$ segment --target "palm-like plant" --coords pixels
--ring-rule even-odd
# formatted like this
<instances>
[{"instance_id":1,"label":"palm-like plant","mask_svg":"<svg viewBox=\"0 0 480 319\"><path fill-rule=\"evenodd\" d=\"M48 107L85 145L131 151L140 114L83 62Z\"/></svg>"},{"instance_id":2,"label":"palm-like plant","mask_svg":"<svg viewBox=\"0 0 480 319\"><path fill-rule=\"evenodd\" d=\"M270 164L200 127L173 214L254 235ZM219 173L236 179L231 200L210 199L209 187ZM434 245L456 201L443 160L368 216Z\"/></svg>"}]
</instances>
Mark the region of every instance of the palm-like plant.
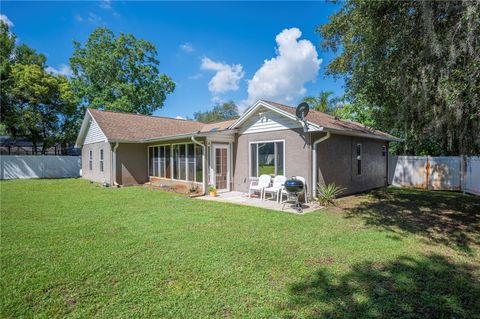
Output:
<instances>
[{"instance_id":1,"label":"palm-like plant","mask_svg":"<svg viewBox=\"0 0 480 319\"><path fill-rule=\"evenodd\" d=\"M325 205L326 206L335 204L335 198L339 196L345 189L337 186L336 187L335 183L330 183L332 184L324 185L318 184L317 188L318 200L321 205Z\"/></svg>"},{"instance_id":2,"label":"palm-like plant","mask_svg":"<svg viewBox=\"0 0 480 319\"><path fill-rule=\"evenodd\" d=\"M302 99L302 102L305 102L309 104L311 108L321 112L327 112L331 107L332 102L333 104L333 99L330 99L334 92L328 91L321 91L318 96L307 96Z\"/></svg>"}]
</instances>

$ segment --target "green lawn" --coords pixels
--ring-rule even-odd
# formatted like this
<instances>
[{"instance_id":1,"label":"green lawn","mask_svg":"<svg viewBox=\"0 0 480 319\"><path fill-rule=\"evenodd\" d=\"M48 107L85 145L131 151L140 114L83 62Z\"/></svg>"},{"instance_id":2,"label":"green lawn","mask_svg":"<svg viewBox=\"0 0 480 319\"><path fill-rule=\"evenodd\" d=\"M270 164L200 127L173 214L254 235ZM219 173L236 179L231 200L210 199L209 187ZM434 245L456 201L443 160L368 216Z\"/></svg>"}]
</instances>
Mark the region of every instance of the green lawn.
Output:
<instances>
[{"instance_id":1,"label":"green lawn","mask_svg":"<svg viewBox=\"0 0 480 319\"><path fill-rule=\"evenodd\" d=\"M339 204L346 209L334 208L304 215L298 215L186 198L174 194L138 187L116 189L99 187L84 180L18 180L1 182L1 317L49 318L60 317L146 318L264 317L325 318L480 318L479 224L480 202L478 197L444 192L409 191L390 189L342 199Z\"/></svg>"}]
</instances>

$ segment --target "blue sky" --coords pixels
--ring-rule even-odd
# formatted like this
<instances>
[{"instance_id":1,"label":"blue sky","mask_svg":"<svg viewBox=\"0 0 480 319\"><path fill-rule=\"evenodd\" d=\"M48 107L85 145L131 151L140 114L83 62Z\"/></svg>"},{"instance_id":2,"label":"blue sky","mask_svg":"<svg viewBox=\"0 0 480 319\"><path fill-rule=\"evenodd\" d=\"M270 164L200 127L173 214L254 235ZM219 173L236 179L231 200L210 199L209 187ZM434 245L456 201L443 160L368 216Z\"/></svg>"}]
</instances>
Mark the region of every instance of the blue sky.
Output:
<instances>
[{"instance_id":1,"label":"blue sky","mask_svg":"<svg viewBox=\"0 0 480 319\"><path fill-rule=\"evenodd\" d=\"M72 2L20 2L2 1L1 13L13 23L11 30L18 36L19 42L27 44L47 56L47 64L55 71L68 73L68 62L73 50L72 40L84 43L88 36L96 27L105 26L116 32L133 33L138 38L143 38L155 44L160 62L160 71L170 76L177 84L175 92L167 97L164 108L155 112L156 115L191 117L195 111L210 109L215 101L233 100L243 108L257 98L265 98L294 105L305 95L314 95L323 90L334 91L337 96L343 94L343 82L324 75L325 67L332 58L332 53L322 52L319 46L321 39L319 34L315 32L316 26L328 22L328 16L340 7L334 3L316 2L130 2L126 1Z\"/></svg>"}]
</instances>

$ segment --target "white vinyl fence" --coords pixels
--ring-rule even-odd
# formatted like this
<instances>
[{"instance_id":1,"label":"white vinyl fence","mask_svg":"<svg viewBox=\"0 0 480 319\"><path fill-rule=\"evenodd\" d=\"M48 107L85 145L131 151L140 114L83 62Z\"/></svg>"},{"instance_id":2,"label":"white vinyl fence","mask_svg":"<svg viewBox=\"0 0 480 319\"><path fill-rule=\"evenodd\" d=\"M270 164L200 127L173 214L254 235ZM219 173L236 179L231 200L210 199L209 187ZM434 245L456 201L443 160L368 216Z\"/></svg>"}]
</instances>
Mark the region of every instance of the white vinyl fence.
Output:
<instances>
[{"instance_id":1,"label":"white vinyl fence","mask_svg":"<svg viewBox=\"0 0 480 319\"><path fill-rule=\"evenodd\" d=\"M480 195L480 157L453 156L443 157L419 156L397 156L389 155L389 183L395 186L419 188L438 190L457 190Z\"/></svg>"},{"instance_id":2,"label":"white vinyl fence","mask_svg":"<svg viewBox=\"0 0 480 319\"><path fill-rule=\"evenodd\" d=\"M466 192L475 194L480 195L480 157L468 157L465 159L464 170L465 168L464 189Z\"/></svg>"},{"instance_id":3,"label":"white vinyl fence","mask_svg":"<svg viewBox=\"0 0 480 319\"><path fill-rule=\"evenodd\" d=\"M38 178L55 178L80 177L81 161L80 156L51 156L47 155L33 156L28 156L2 155L0 158L0 179Z\"/></svg>"}]
</instances>

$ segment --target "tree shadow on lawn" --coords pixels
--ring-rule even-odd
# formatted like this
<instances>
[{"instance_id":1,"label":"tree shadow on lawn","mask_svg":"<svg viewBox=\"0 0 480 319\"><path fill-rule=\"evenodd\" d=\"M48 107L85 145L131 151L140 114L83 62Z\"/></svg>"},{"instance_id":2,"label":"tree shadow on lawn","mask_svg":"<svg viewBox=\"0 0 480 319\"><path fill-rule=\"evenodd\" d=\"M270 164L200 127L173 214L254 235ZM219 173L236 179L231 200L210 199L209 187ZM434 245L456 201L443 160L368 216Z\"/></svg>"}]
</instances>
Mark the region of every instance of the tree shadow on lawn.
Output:
<instances>
[{"instance_id":1,"label":"tree shadow on lawn","mask_svg":"<svg viewBox=\"0 0 480 319\"><path fill-rule=\"evenodd\" d=\"M280 309L291 315L302 313L311 318L469 318L480 318L480 284L478 276L478 268L464 264L455 264L444 257L439 255L429 255L415 258L407 257L401 257L391 262L383 263L366 262L353 265L348 273L339 276L322 268L308 279L294 284L289 287L289 305Z\"/></svg>"},{"instance_id":2,"label":"tree shadow on lawn","mask_svg":"<svg viewBox=\"0 0 480 319\"><path fill-rule=\"evenodd\" d=\"M402 231L421 235L432 241L469 253L472 245L480 246L480 197L453 192L437 191L410 190L394 188L388 188L370 192L364 201L346 210L347 217L359 216L365 220L368 225L376 225L395 232Z\"/></svg>"}]
</instances>

